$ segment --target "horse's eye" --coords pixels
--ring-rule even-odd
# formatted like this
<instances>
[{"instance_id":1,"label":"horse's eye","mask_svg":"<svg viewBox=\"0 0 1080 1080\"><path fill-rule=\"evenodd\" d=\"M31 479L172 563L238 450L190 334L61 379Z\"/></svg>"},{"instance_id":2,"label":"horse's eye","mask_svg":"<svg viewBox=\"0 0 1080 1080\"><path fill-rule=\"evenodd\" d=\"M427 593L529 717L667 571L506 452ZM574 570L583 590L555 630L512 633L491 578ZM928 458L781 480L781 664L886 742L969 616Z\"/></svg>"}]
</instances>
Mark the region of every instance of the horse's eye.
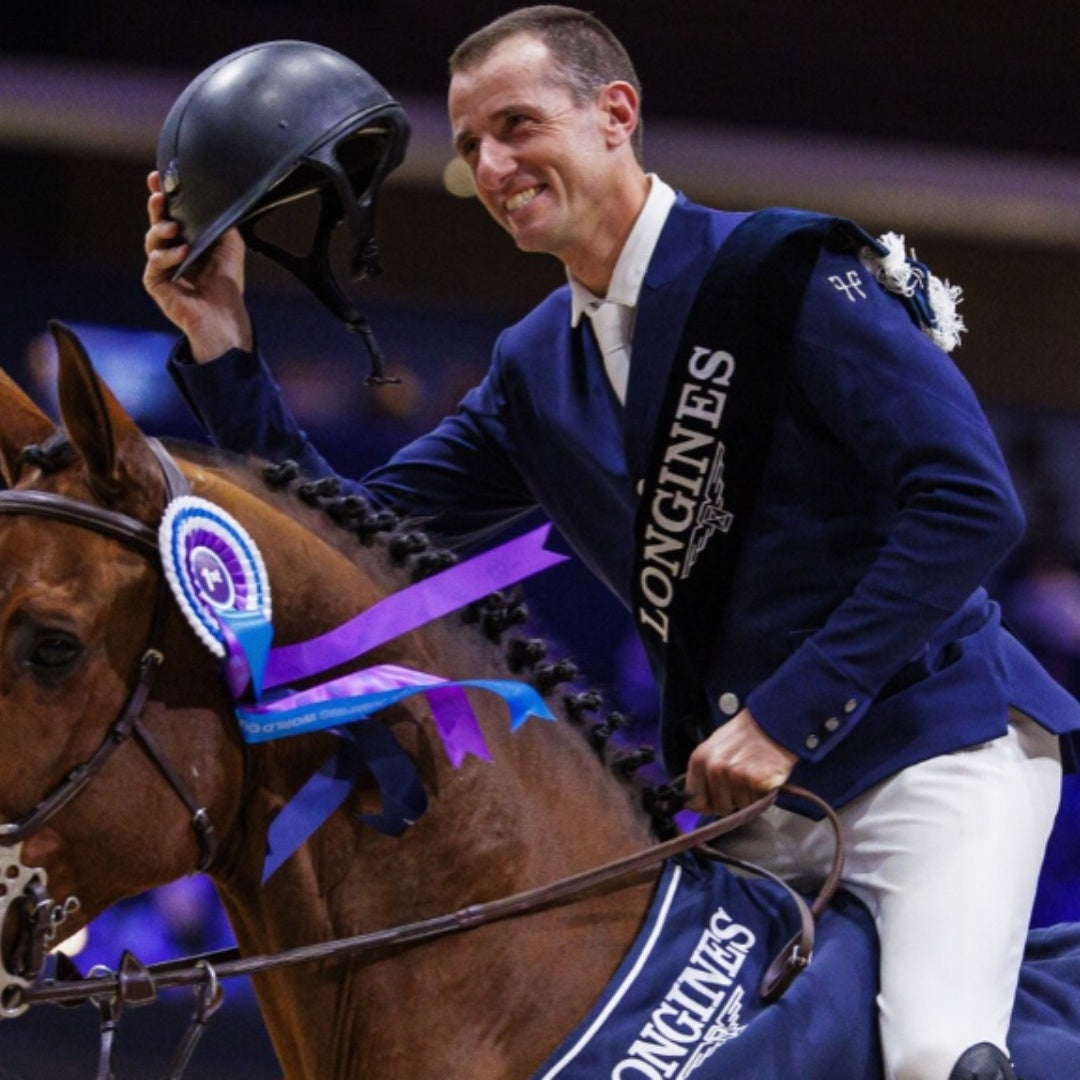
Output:
<instances>
[{"instance_id":1,"label":"horse's eye","mask_svg":"<svg viewBox=\"0 0 1080 1080\"><path fill-rule=\"evenodd\" d=\"M28 658L28 665L41 675L56 676L64 673L72 667L81 654L82 650L81 643L71 635L54 631L44 631L35 637Z\"/></svg>"}]
</instances>

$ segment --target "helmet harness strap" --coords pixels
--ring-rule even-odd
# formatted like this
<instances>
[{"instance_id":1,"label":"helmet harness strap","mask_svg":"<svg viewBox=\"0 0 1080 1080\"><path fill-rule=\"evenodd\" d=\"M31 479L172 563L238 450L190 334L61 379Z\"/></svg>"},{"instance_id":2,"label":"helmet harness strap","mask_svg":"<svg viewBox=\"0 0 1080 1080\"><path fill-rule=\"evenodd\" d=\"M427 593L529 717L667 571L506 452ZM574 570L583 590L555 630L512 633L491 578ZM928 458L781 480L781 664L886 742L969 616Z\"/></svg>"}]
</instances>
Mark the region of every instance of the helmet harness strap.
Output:
<instances>
[{"instance_id":1,"label":"helmet harness strap","mask_svg":"<svg viewBox=\"0 0 1080 1080\"><path fill-rule=\"evenodd\" d=\"M259 235L256 227L275 207L271 206L240 223L240 229L249 248L277 262L297 278L352 332L362 336L372 366L364 382L369 386L399 383L399 379L384 374L384 357L368 320L353 304L340 285L331 265L330 246L334 228L344 219L357 242L350 266L352 281L381 274L377 245L373 237L362 243L363 229L359 203L342 169L310 155L304 162L325 174L331 183L318 189L320 208L317 228L308 252L302 257ZM369 205L373 198L370 188L360 199Z\"/></svg>"}]
</instances>

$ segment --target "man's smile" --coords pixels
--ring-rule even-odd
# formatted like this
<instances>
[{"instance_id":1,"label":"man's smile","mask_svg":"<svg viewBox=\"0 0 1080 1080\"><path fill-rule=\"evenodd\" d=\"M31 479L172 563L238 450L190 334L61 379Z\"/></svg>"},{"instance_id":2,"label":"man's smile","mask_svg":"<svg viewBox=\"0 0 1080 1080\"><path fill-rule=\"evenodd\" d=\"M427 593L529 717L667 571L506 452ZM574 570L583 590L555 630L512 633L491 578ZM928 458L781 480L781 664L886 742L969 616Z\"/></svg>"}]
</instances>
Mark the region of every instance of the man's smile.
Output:
<instances>
[{"instance_id":1,"label":"man's smile","mask_svg":"<svg viewBox=\"0 0 1080 1080\"><path fill-rule=\"evenodd\" d=\"M505 210L511 213L522 208L532 202L544 189L546 185L535 185L518 192L511 196L505 201L504 206Z\"/></svg>"}]
</instances>

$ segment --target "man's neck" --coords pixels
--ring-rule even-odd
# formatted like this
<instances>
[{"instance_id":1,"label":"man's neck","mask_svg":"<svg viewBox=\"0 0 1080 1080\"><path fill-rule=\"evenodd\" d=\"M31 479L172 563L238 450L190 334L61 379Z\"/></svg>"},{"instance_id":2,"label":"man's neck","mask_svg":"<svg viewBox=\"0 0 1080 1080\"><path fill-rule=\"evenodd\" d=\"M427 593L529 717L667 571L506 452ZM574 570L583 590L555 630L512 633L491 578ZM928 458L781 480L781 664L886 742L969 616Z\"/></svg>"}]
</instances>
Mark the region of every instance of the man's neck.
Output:
<instances>
[{"instance_id":1,"label":"man's neck","mask_svg":"<svg viewBox=\"0 0 1080 1080\"><path fill-rule=\"evenodd\" d=\"M584 310L590 310L590 302L598 299L612 301L630 308L635 308L645 275L671 208L677 197L675 191L658 176L648 174L649 185L648 196L620 250L601 292L590 288L586 282L568 273L568 278L572 287L572 320L575 326Z\"/></svg>"},{"instance_id":2,"label":"man's neck","mask_svg":"<svg viewBox=\"0 0 1080 1080\"><path fill-rule=\"evenodd\" d=\"M606 295L620 255L649 194L649 179L639 168L633 180L620 186L614 193L609 211L598 225L594 235L581 251L564 260L566 270L596 295L602 297Z\"/></svg>"}]
</instances>

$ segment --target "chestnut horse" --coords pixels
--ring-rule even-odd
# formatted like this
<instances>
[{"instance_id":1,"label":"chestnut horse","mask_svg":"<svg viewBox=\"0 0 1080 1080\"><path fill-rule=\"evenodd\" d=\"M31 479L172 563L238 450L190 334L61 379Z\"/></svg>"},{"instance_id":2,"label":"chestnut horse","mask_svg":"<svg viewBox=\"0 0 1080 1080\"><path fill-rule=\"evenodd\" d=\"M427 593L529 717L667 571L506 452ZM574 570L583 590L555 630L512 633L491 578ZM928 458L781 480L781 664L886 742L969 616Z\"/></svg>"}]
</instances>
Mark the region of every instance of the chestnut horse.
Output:
<instances>
[{"instance_id":1,"label":"chestnut horse","mask_svg":"<svg viewBox=\"0 0 1080 1080\"><path fill-rule=\"evenodd\" d=\"M326 759L336 740L326 733L244 746L218 663L172 603L153 627L161 569L139 546L68 521L17 514L0 517L0 687L4 752L0 757L0 821L21 821L72 770L91 759L128 700L148 641L163 657L138 722L216 837L206 869L217 889L243 954L266 954L434 916L553 881L650 845L650 825L628 785L615 777L573 725L533 720L511 733L504 704L491 694L475 694L474 709L496 767L472 757L452 768L421 696L399 703L378 717L414 761L431 808L399 838L360 824L356 815L379 811L379 792L370 778L263 884L268 824ZM287 1078L374 1077L385 1080L457 1076L480 1080L528 1076L597 998L633 939L649 902L655 870L619 890L366 960L312 963L256 977L254 992ZM64 938L117 901L196 871L206 859L189 807L136 738L128 738L80 792L22 840L20 864L43 870ZM96 375L78 340L55 327L59 350L58 394L62 423L74 452L50 463L25 448L47 446L58 428L5 374L0 381L0 452L4 477L11 489L50 492L109 509L155 529L168 499L161 464L150 443ZM275 643L299 642L331 630L409 580L387 557L385 539L365 545L289 495L287 514L237 469L179 462L189 489L240 519L262 554L273 592ZM457 614L396 638L363 659L464 679L508 673L502 646ZM558 981L534 977L551 966L553 942L567 962ZM4 957L16 949L13 917L4 926ZM573 843L555 842L570 826Z\"/></svg>"}]
</instances>

